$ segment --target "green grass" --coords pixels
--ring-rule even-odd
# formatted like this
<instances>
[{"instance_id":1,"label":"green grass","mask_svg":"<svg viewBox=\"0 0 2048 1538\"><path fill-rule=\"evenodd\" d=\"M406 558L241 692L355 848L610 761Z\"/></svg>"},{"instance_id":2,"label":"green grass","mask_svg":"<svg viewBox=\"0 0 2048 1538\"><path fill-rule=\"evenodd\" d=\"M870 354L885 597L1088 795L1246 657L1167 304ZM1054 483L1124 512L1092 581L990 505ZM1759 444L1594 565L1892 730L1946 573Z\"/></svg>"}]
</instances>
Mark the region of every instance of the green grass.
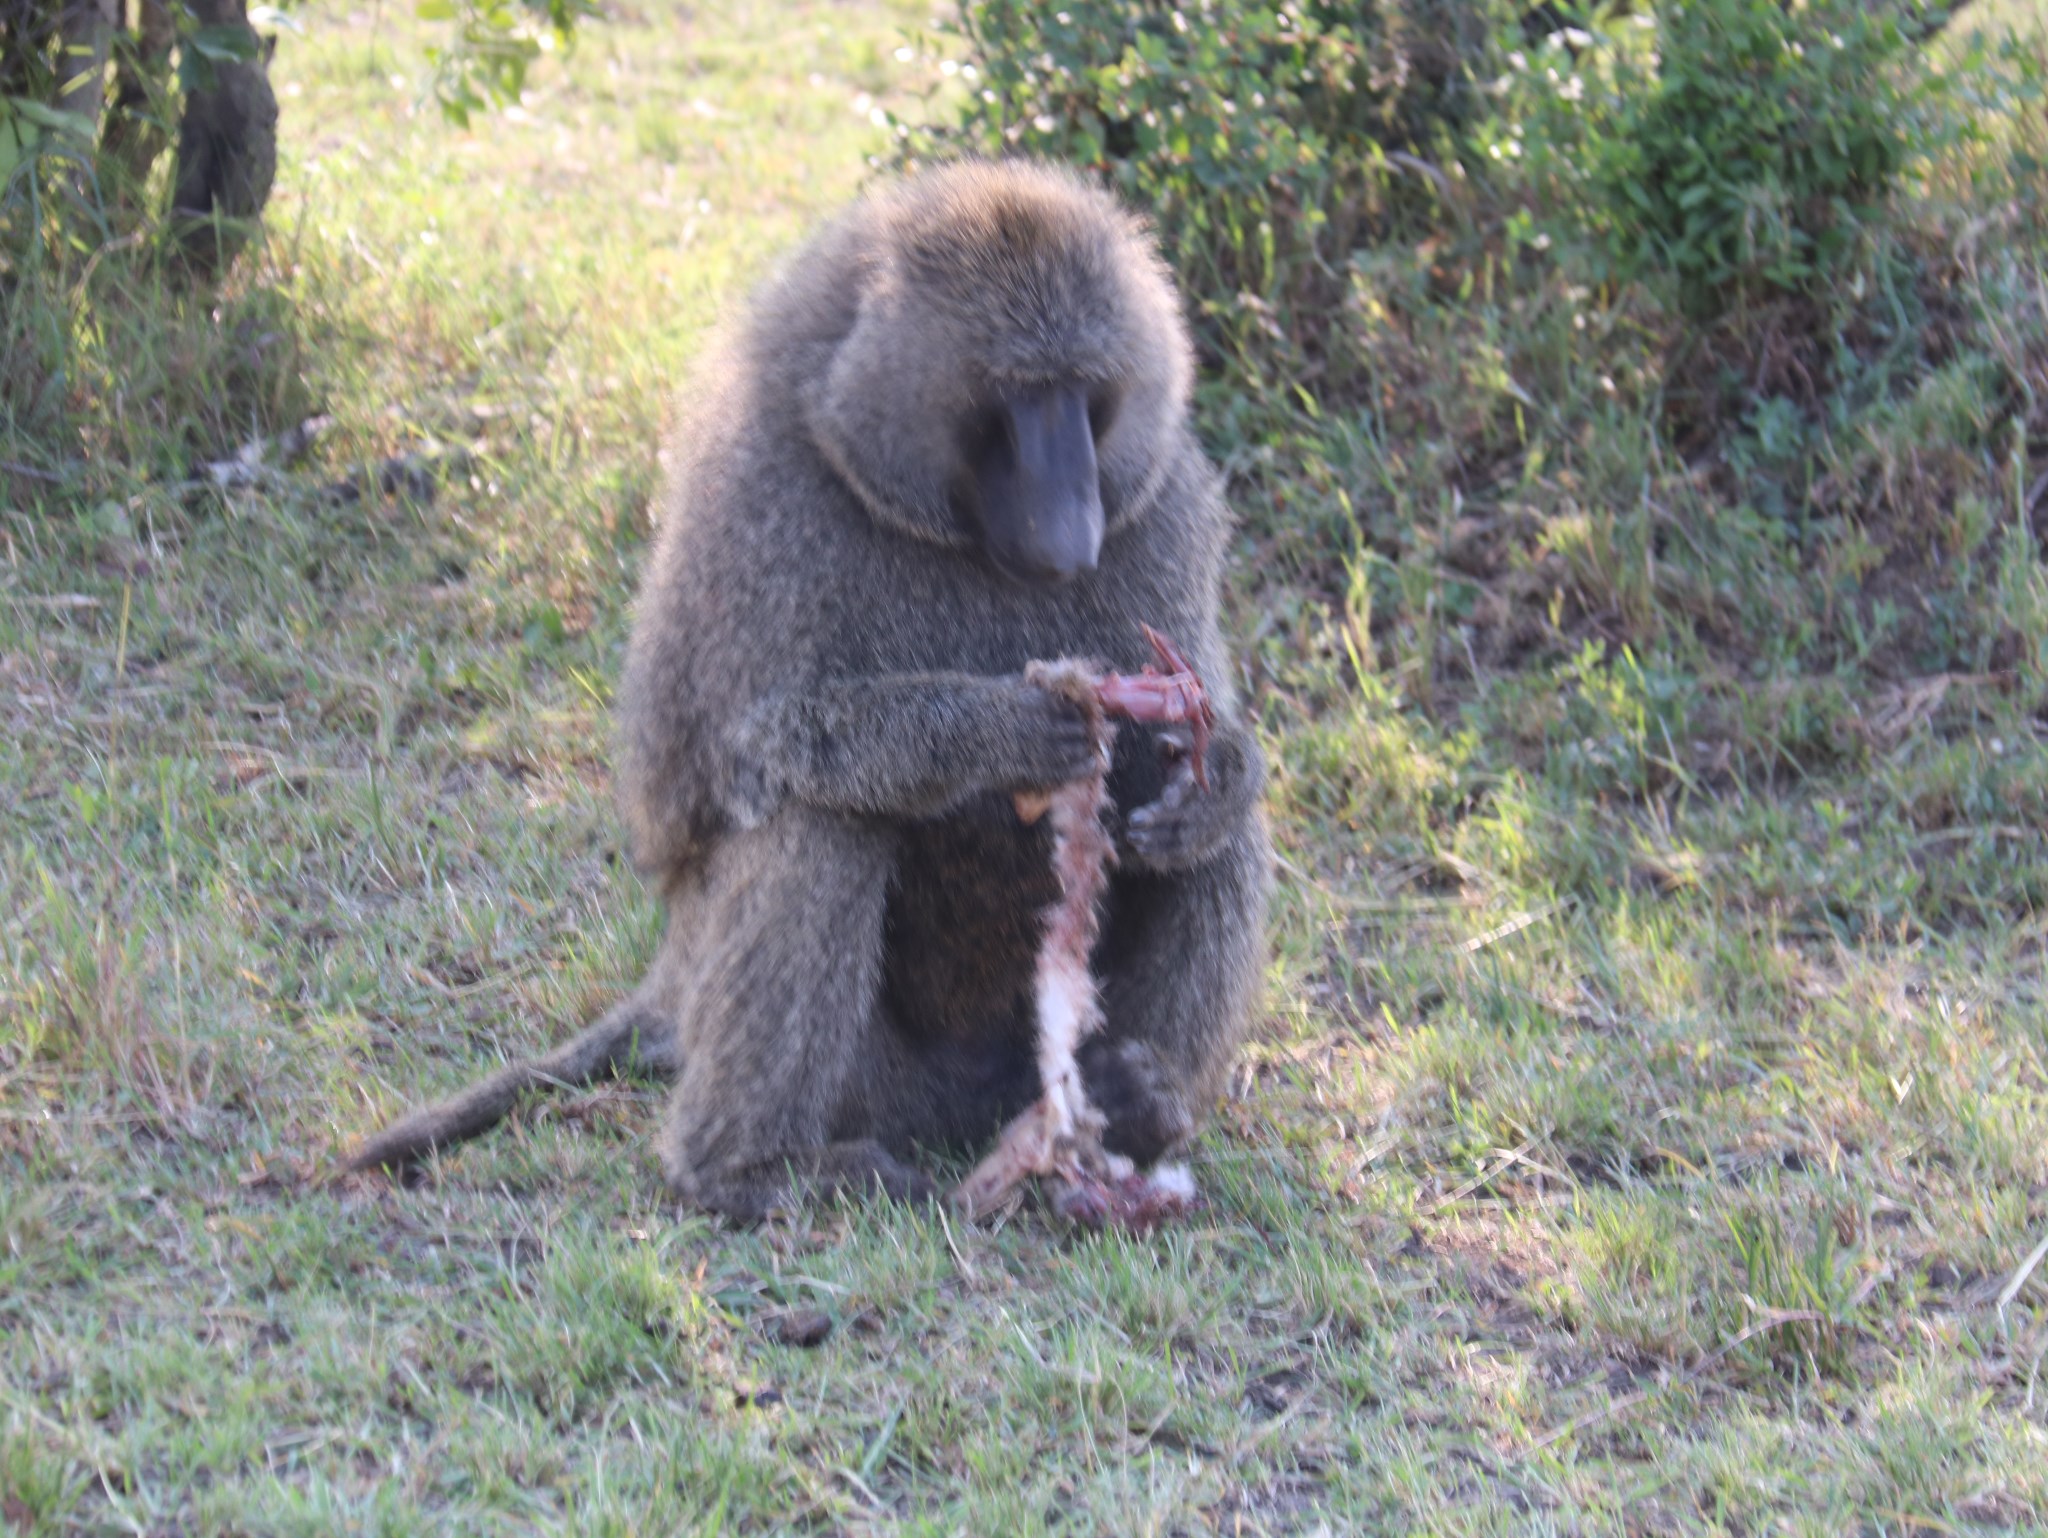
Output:
<instances>
[{"instance_id":1,"label":"green grass","mask_svg":"<svg viewBox=\"0 0 2048 1538\"><path fill-rule=\"evenodd\" d=\"M916 8L841 4L645 10L587 29L573 58L543 65L523 111L461 135L420 114L421 34L392 18L321 10L277 54L288 153L265 250L218 299L182 298L118 256L15 301L0 386L0 909L0 1527L28 1532L1865 1533L2048 1531L2048 1265L2008 1286L2048 1227L2048 733L2022 664L1878 684L1648 646L1690 572L1644 573L1602 488L1642 482L1628 419L1524 488L1551 532L1537 576L1647 649L1521 669L1495 656L1447 671L1503 577L1460 576L1432 436L1345 445L1353 484L1398 488L1361 515L1443 535L1361 563L1349 594L1275 575L1285 542L1254 508L1233 608L1269 747L1282 874L1266 1022L1196 1158L1210 1210L1151 1241L1066 1239L1030 1217L984 1232L884 1206L819 1209L758 1232L730 1233L666 1200L649 1149L659 1095L612 1085L536 1107L411 1190L316 1183L336 1152L391 1113L559 1036L637 976L658 916L624 862L608 795L608 719L669 384L761 264L856 189L883 143L871 107L911 108L932 68L893 56ZM1980 582L1944 591L2039 637L2048 583L2024 507L1955 533ZM292 477L225 497L184 483L190 466L319 410L334 423ZM434 501L321 494L364 464L466 451ZM1334 493L1282 443L1265 447L1305 528ZM790 1312L830 1318L822 1345L781 1344ZM1962 379L1913 424L1977 411ZM1698 527L1706 573L1746 535Z\"/></svg>"}]
</instances>

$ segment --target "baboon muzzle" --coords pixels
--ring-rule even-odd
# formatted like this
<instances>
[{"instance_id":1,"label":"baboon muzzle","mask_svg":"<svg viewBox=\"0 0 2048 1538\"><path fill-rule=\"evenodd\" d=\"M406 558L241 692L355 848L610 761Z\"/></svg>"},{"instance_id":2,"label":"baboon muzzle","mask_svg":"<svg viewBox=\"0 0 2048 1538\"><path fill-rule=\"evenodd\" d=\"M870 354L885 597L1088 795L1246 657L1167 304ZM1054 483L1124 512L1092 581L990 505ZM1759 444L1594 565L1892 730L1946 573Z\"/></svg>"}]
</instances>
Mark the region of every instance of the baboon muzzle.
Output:
<instances>
[{"instance_id":1,"label":"baboon muzzle","mask_svg":"<svg viewBox=\"0 0 2048 1538\"><path fill-rule=\"evenodd\" d=\"M1095 569L1103 535L1103 517L1093 431L1085 392L1079 386L1063 386L1008 395L996 405L989 431L974 464L983 537L990 556L1008 572L1031 581L1061 582Z\"/></svg>"}]
</instances>

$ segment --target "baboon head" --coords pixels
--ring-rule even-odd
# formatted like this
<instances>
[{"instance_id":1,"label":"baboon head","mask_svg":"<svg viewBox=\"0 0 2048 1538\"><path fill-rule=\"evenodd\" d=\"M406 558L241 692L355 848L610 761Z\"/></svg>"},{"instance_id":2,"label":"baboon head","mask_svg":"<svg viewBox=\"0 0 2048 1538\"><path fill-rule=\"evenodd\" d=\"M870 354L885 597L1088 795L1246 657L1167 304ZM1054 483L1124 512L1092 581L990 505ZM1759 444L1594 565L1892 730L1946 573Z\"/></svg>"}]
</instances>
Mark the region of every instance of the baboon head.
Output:
<instances>
[{"instance_id":1,"label":"baboon head","mask_svg":"<svg viewBox=\"0 0 2048 1538\"><path fill-rule=\"evenodd\" d=\"M847 235L858 254L852 321L805 392L810 431L877 520L912 537L980 551L1008 576L1056 583L1092 570L1104 538L1147 509L1169 462L1190 389L1191 351L1173 287L1141 226L1107 195L1066 174L1024 162L958 165L924 173L859 210Z\"/></svg>"}]
</instances>

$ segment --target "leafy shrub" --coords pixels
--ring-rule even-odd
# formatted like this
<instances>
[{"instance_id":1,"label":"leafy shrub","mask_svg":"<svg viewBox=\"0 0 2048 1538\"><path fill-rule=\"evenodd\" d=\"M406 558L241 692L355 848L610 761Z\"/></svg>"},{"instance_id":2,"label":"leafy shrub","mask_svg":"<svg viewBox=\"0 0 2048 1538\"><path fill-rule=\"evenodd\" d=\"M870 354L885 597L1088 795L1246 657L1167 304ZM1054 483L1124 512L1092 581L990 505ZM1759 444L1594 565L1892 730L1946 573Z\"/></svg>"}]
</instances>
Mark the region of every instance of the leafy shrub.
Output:
<instances>
[{"instance_id":1,"label":"leafy shrub","mask_svg":"<svg viewBox=\"0 0 2048 1538\"><path fill-rule=\"evenodd\" d=\"M444 117L457 125L468 126L474 114L518 101L531 65L547 47L567 48L572 44L579 20L597 13L592 0L417 0L415 12L423 20L450 25L452 41L427 50L434 68L433 91Z\"/></svg>"},{"instance_id":2,"label":"leafy shrub","mask_svg":"<svg viewBox=\"0 0 2048 1538\"><path fill-rule=\"evenodd\" d=\"M1096 171L1156 218L1166 253L1200 306L1206 344L1250 377L1272 373L1275 355L1318 374L1342 362L1326 357L1326 322L1345 297L1349 255L1411 208L1433 205L1450 180L1439 164L1488 109L1474 78L1511 6L1506 0L1192 0L1178 8L1151 0L1067 0L1064 8L1022 0L967 0L956 26L978 71L958 121L912 139L913 153L1032 153Z\"/></svg>"},{"instance_id":3,"label":"leafy shrub","mask_svg":"<svg viewBox=\"0 0 2048 1538\"><path fill-rule=\"evenodd\" d=\"M1492 149L1493 158L1527 158L1535 181L1557 197L1573 233L1585 235L1606 276L1622 280L1668 274L1683 312L1701 320L1771 297L1819 293L1850 276L1861 233L1880 216L1908 167L1962 121L1943 110L1944 76L1926 70L1917 42L1935 22L1903 26L1918 7L1833 0L1659 0L1653 15L1613 19L1599 34L1570 29L1551 35L1532 60L1513 54L1507 83L1518 121Z\"/></svg>"}]
</instances>

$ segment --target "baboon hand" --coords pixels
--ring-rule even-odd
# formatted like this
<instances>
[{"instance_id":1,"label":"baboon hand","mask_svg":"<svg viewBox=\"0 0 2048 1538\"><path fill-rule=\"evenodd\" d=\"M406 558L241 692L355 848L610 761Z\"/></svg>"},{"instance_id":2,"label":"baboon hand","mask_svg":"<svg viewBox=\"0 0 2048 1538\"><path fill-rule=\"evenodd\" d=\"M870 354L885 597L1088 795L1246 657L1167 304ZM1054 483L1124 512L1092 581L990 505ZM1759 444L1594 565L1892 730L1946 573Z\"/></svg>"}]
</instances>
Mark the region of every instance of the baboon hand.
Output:
<instances>
[{"instance_id":1,"label":"baboon hand","mask_svg":"<svg viewBox=\"0 0 2048 1538\"><path fill-rule=\"evenodd\" d=\"M1011 720L1011 741L1006 747L1003 768L1004 789L1053 787L1079 779L1096 770L1098 750L1094 734L1080 706L1051 690L1029 683L1020 686Z\"/></svg>"},{"instance_id":2,"label":"baboon hand","mask_svg":"<svg viewBox=\"0 0 2048 1538\"><path fill-rule=\"evenodd\" d=\"M1201 788L1195 775L1191 736L1186 728L1176 727L1157 732L1159 750L1167 769L1165 786L1154 800L1131 810L1124 818L1119 842L1137 865L1154 869L1178 869L1199 861L1220 846L1241 814L1232 798Z\"/></svg>"}]
</instances>

